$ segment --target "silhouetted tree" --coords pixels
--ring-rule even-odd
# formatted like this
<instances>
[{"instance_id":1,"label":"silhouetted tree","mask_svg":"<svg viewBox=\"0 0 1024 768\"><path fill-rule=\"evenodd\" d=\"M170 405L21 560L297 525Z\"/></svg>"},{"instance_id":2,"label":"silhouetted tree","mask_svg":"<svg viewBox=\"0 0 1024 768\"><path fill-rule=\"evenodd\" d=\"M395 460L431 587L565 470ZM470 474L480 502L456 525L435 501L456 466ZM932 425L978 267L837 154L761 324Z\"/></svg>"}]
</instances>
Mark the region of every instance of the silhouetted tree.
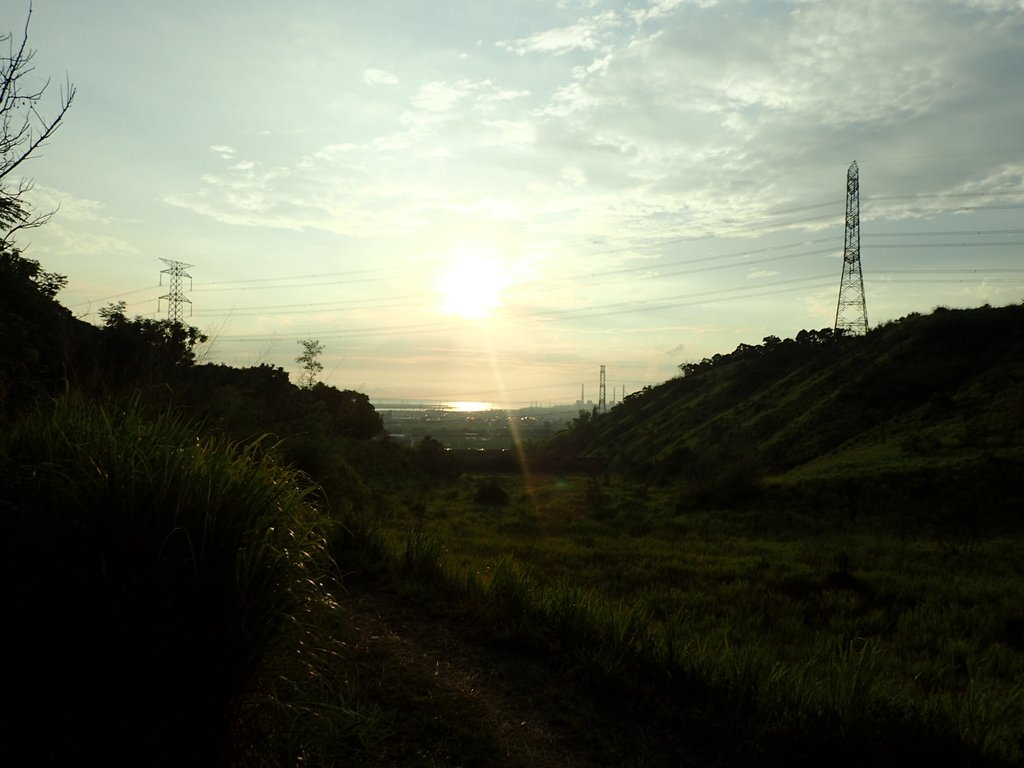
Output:
<instances>
[{"instance_id":1,"label":"silhouetted tree","mask_svg":"<svg viewBox=\"0 0 1024 768\"><path fill-rule=\"evenodd\" d=\"M417 463L421 469L431 476L447 480L453 479L458 476L459 472L458 464L441 442L431 436L427 435L416 446Z\"/></svg>"},{"instance_id":2,"label":"silhouetted tree","mask_svg":"<svg viewBox=\"0 0 1024 768\"><path fill-rule=\"evenodd\" d=\"M135 379L150 379L154 377L164 377L176 368L191 366L195 361L195 346L206 341L207 337L194 327L170 319L159 320L137 316L131 319L124 314L125 302L119 302L100 309L99 314L104 323L101 339L101 361L112 381L132 383Z\"/></svg>"},{"instance_id":3,"label":"silhouetted tree","mask_svg":"<svg viewBox=\"0 0 1024 768\"><path fill-rule=\"evenodd\" d=\"M350 390L340 390L322 383L317 383L308 391L314 400L321 404L325 409L328 428L332 433L359 439L368 439L383 432L383 420L370 402L366 394Z\"/></svg>"},{"instance_id":4,"label":"silhouetted tree","mask_svg":"<svg viewBox=\"0 0 1024 768\"><path fill-rule=\"evenodd\" d=\"M70 355L72 345L71 336L84 331L67 310L54 301L54 297L67 281L64 276L43 270L37 261L22 257L17 250L0 243L0 411L23 399L48 390L67 374L71 366Z\"/></svg>"},{"instance_id":5,"label":"silhouetted tree","mask_svg":"<svg viewBox=\"0 0 1024 768\"><path fill-rule=\"evenodd\" d=\"M319 359L324 350L323 346L318 340L310 339L303 339L298 342L303 348L303 353L295 359L302 367L298 387L305 389L312 389L317 382L319 374L323 371L323 365Z\"/></svg>"},{"instance_id":6,"label":"silhouetted tree","mask_svg":"<svg viewBox=\"0 0 1024 768\"><path fill-rule=\"evenodd\" d=\"M61 89L55 117L45 118L39 106L50 84L48 80L40 86L30 86L26 78L34 69L32 61L36 52L28 47L28 31L31 15L31 5L19 40L13 32L0 36L0 48L6 43L7 53L0 56L0 244L7 244L16 230L37 226L50 219L52 212L32 217L25 201L25 195L31 190L32 182L23 178L14 183L12 173L51 137L60 125L72 104L76 88L68 81Z\"/></svg>"},{"instance_id":7,"label":"silhouetted tree","mask_svg":"<svg viewBox=\"0 0 1024 768\"><path fill-rule=\"evenodd\" d=\"M70 336L82 333L68 311L54 301L54 296L67 283L64 276L41 269L38 262L24 258L12 244L12 235L19 230L44 224L53 212L33 216L25 200L33 182L23 177L15 181L14 171L53 135L71 106L76 90L69 82L62 90L54 118L46 118L40 105L49 85L49 80L39 86L30 84L34 51L28 47L28 31L31 14L31 5L22 32L17 38L13 32L0 36L0 68L0 409L5 409L24 394L45 390L70 371Z\"/></svg>"}]
</instances>

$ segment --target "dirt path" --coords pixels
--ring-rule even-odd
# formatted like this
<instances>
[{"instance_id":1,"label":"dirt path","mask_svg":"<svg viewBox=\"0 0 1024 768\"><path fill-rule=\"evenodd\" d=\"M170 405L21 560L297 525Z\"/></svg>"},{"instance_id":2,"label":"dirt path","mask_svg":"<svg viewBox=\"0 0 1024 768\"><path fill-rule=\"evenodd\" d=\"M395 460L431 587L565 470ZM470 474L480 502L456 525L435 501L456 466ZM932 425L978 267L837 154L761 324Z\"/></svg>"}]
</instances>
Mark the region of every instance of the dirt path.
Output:
<instances>
[{"instance_id":1,"label":"dirt path","mask_svg":"<svg viewBox=\"0 0 1024 768\"><path fill-rule=\"evenodd\" d=\"M341 611L345 614L356 657L379 667L385 698L410 699L422 708L421 718L461 719L461 722L439 722L425 730L435 732L438 745L420 744L422 751L432 750L434 759L453 764L525 766L560 766L586 768L599 765L576 751L571 744L577 734L564 734L564 724L552 724L546 716L552 702L560 696L551 686L557 678L551 671L480 644L476 628L468 625L460 627L454 618L420 614L414 604L391 593L375 592L342 602ZM469 755L442 754L447 748L458 747ZM411 731L424 730L408 720L404 725Z\"/></svg>"},{"instance_id":2,"label":"dirt path","mask_svg":"<svg viewBox=\"0 0 1024 768\"><path fill-rule=\"evenodd\" d=\"M342 599L340 608L354 660L368 675L361 688L371 687L383 708L399 713L385 747L382 765L437 765L586 768L602 766L705 766L721 763L706 746L697 750L682 736L646 720L631 708L628 696L621 700L605 691L588 690L554 659L500 646L474 620L432 610L408 597L380 590Z\"/></svg>"}]
</instances>

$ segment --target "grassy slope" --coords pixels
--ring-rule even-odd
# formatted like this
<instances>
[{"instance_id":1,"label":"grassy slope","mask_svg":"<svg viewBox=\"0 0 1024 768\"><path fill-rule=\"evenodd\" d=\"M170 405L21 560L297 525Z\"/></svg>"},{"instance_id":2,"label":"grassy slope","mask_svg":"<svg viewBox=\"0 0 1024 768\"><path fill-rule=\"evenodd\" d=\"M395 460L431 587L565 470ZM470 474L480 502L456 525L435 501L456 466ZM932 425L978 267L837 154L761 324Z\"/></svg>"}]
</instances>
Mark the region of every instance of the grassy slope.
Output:
<instances>
[{"instance_id":1,"label":"grassy slope","mask_svg":"<svg viewBox=\"0 0 1024 768\"><path fill-rule=\"evenodd\" d=\"M430 581L428 564L437 556L456 583L467 583L482 605L473 611L488 616L511 647L536 650L594 689L580 698L581 705L600 696L597 690L624 680L641 687L647 673L668 684L621 705L640 721L653 715L644 706L675 713L663 721L650 721L644 731L651 738L693 729L690 746L721 747L739 742L754 753L721 758L724 765L835 765L840 754L851 764L906 765L911 754L932 765L997 765L1019 752L1022 666L1020 536L938 540L920 530L900 537L879 531L876 518L849 519L824 507L806 510L680 510L674 488L645 488L617 479L596 485L586 477L534 477L531 483L506 475L490 479L509 490L508 505L486 506L474 501L482 478L466 476L458 486L438 490L417 510L398 511L388 524L397 553L405 546L407 570L420 585ZM636 746L644 765L678 765L678 745ZM689 696L691 707L677 708Z\"/></svg>"},{"instance_id":2,"label":"grassy slope","mask_svg":"<svg viewBox=\"0 0 1024 768\"><path fill-rule=\"evenodd\" d=\"M806 475L809 464L818 473L848 472L857 467L868 470L970 463L995 456L1020 461L1024 442L1024 306L957 311L941 310L929 316L913 316L839 344L803 347L793 344L757 358L737 361L690 377L674 379L633 398L595 421L591 429L561 435L553 450L564 455L604 456L614 468L643 472L665 480L681 476L710 460L744 460L761 471L783 474L799 469Z\"/></svg>"}]
</instances>

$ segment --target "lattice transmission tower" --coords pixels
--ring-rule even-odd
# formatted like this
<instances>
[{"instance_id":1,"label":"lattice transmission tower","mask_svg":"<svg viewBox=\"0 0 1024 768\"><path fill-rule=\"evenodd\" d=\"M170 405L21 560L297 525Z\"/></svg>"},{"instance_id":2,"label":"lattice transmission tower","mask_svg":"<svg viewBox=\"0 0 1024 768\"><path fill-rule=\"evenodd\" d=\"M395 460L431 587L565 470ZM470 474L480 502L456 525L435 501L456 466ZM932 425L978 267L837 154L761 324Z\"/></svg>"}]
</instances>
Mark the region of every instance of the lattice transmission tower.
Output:
<instances>
[{"instance_id":1,"label":"lattice transmission tower","mask_svg":"<svg viewBox=\"0 0 1024 768\"><path fill-rule=\"evenodd\" d=\"M168 268L161 271L160 285L162 285L162 275L169 274L169 292L158 298L158 312L159 310L159 301L166 299L168 303L168 319L181 323L183 319L182 305L186 303L191 306L192 301L184 296L182 289L182 278L187 277L190 281L190 291L192 277L185 270L193 265L169 259L160 259L167 264Z\"/></svg>"},{"instance_id":2,"label":"lattice transmission tower","mask_svg":"<svg viewBox=\"0 0 1024 768\"><path fill-rule=\"evenodd\" d=\"M607 411L606 390L606 369L605 365L600 365L599 392L599 401L598 406L599 412L603 413Z\"/></svg>"},{"instance_id":3,"label":"lattice transmission tower","mask_svg":"<svg viewBox=\"0 0 1024 768\"><path fill-rule=\"evenodd\" d=\"M834 331L842 330L849 334L864 334L869 330L860 254L859 174L858 164L854 161L848 169L843 265Z\"/></svg>"}]
</instances>

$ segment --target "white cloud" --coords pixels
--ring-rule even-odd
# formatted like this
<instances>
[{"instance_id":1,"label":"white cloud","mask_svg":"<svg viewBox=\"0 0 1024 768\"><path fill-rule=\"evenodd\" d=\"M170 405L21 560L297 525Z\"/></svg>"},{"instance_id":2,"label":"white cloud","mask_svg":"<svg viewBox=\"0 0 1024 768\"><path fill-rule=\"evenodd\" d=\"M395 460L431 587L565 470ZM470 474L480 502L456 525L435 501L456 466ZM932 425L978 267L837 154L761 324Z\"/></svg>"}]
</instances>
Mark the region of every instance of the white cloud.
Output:
<instances>
[{"instance_id":1,"label":"white cloud","mask_svg":"<svg viewBox=\"0 0 1024 768\"><path fill-rule=\"evenodd\" d=\"M851 159L865 159L866 189L876 190L881 168L869 158L877 141L884 141L905 171L928 170L928 160L909 162L901 155L921 155L948 143L948 126L965 117L965 100L984 95L984 71L1016 48L1014 28L962 27L963 18L947 11L932 13L917 5L876 5L860 14L835 6L781 4L764 14L739 1L727 15L705 3L662 2L648 7L662 14L657 30L626 29L608 11L572 25L502 44L517 53L592 51L589 63L548 57L523 60L514 73L489 72L486 79L459 78L450 70L414 89L407 109L386 115L375 134L352 137L342 131L296 160L273 164L239 159L230 145L215 148L230 165L205 175L198 190L167 196L167 201L225 221L292 228L320 228L359 236L433 226L445 216L486 212L491 219L513 210L521 220L558 221L563 235L599 238L623 231L653 243L652 227L681 234L729 234L797 226L809 230L832 226L830 209L781 217L774 210L842 196L842 175ZM969 175L978 190L1009 189L1020 180L1020 169L979 167ZM1009 96L1000 102L1005 126L1021 115L1020 101ZM615 251L621 264L645 256L642 252ZM508 191L499 207L489 205L496 187ZM889 216L908 205L900 201L883 209ZM909 39L901 29L919 30Z\"/></svg>"},{"instance_id":2,"label":"white cloud","mask_svg":"<svg viewBox=\"0 0 1024 768\"><path fill-rule=\"evenodd\" d=\"M581 19L574 25L546 30L527 37L509 41L500 41L498 46L522 56L534 52L562 54L575 50L592 51L599 47L608 31L620 25L621 21L615 11L605 11L593 17Z\"/></svg>"},{"instance_id":3,"label":"white cloud","mask_svg":"<svg viewBox=\"0 0 1024 768\"><path fill-rule=\"evenodd\" d=\"M579 168L573 167L567 167L560 170L559 176L562 181L572 187L583 187L586 183L586 176Z\"/></svg>"},{"instance_id":4,"label":"white cloud","mask_svg":"<svg viewBox=\"0 0 1024 768\"><path fill-rule=\"evenodd\" d=\"M682 5L690 5L702 9L714 7L719 5L719 0L652 0L646 8L634 10L631 15L638 25L642 24L647 21L655 20L669 15Z\"/></svg>"},{"instance_id":5,"label":"white cloud","mask_svg":"<svg viewBox=\"0 0 1024 768\"><path fill-rule=\"evenodd\" d=\"M101 201L80 197L69 192L31 182L31 187L27 197L32 208L37 214L52 211L56 212L54 220L108 224L114 220L102 212L106 206Z\"/></svg>"},{"instance_id":6,"label":"white cloud","mask_svg":"<svg viewBox=\"0 0 1024 768\"><path fill-rule=\"evenodd\" d=\"M371 68L364 70L363 78L363 82L368 85L394 85L399 82L399 78L394 74L388 71L380 69Z\"/></svg>"},{"instance_id":7,"label":"white cloud","mask_svg":"<svg viewBox=\"0 0 1024 768\"><path fill-rule=\"evenodd\" d=\"M531 95L531 91L524 89L514 89L506 88L496 90L491 93L485 94L481 97L481 101L490 102L503 102L510 101L527 97Z\"/></svg>"},{"instance_id":8,"label":"white cloud","mask_svg":"<svg viewBox=\"0 0 1024 768\"><path fill-rule=\"evenodd\" d=\"M209 148L211 152L215 153L223 159L231 159L238 152L234 147L227 145L211 145Z\"/></svg>"},{"instance_id":9,"label":"white cloud","mask_svg":"<svg viewBox=\"0 0 1024 768\"><path fill-rule=\"evenodd\" d=\"M57 249L64 257L75 256L106 256L115 255L134 256L139 254L140 250L134 245L116 236L98 233L83 233L79 231L72 232L60 226L55 226L53 234L55 240L63 244Z\"/></svg>"},{"instance_id":10,"label":"white cloud","mask_svg":"<svg viewBox=\"0 0 1024 768\"><path fill-rule=\"evenodd\" d=\"M474 89L474 85L469 81L463 80L453 84L443 81L430 82L420 87L412 101L413 105L419 109L434 112L444 112L449 110L468 93Z\"/></svg>"},{"instance_id":11,"label":"white cloud","mask_svg":"<svg viewBox=\"0 0 1024 768\"><path fill-rule=\"evenodd\" d=\"M140 255L139 248L122 238L107 233L106 225L110 220L100 219L62 218L62 211L44 227L23 233L28 245L27 253L34 258L41 258L47 263L72 263L82 257L128 257ZM58 271L63 271L65 267L58 266Z\"/></svg>"},{"instance_id":12,"label":"white cloud","mask_svg":"<svg viewBox=\"0 0 1024 768\"><path fill-rule=\"evenodd\" d=\"M482 140L485 145L526 148L534 144L537 136L536 127L530 122L523 120L484 120L480 123L487 129Z\"/></svg>"},{"instance_id":13,"label":"white cloud","mask_svg":"<svg viewBox=\"0 0 1024 768\"><path fill-rule=\"evenodd\" d=\"M546 104L540 106L537 149L580 169L594 192L604 189L643 211L640 201L684 214L694 227L749 221L769 204L799 199L801 191L775 175L796 169L843 166L853 158L877 155L879 143L914 157L943 149L954 126L964 124L964 134L985 133L997 147L1018 144L1007 127L1024 121L1024 101L1017 96L997 96L995 82L1019 94L1024 18L993 20L917 4L880 4L854 9L831 5L780 6L765 14L744 3L733 3L729 13L693 2L658 4L652 8L687 14L664 19L655 32L636 31L632 38L607 49L588 67L577 67L552 90ZM906 171L930 172L927 160L905 163ZM989 189L1013 184L1012 174L1006 183L993 177L982 183ZM987 103L982 114L974 104ZM970 175L985 177L980 168Z\"/></svg>"}]
</instances>

